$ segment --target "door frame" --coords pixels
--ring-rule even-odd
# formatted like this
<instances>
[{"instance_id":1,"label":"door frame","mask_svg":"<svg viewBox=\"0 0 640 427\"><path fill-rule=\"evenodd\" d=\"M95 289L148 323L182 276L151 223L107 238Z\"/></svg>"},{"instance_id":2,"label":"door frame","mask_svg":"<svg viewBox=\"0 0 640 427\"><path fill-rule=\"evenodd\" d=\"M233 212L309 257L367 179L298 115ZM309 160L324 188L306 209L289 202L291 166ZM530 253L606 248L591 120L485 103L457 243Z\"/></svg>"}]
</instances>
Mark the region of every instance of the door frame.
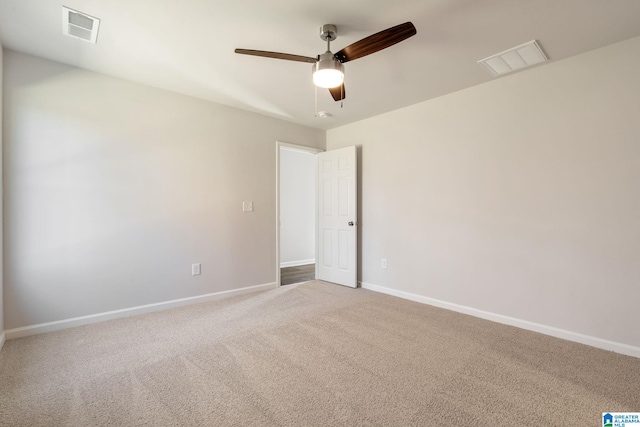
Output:
<instances>
[{"instance_id":1,"label":"door frame","mask_svg":"<svg viewBox=\"0 0 640 427\"><path fill-rule=\"evenodd\" d=\"M280 271L280 223L280 154L281 148L298 151L308 154L317 154L326 151L323 149L277 141L276 142L276 201L275 205L276 209L276 213L275 217L276 221L276 279L277 288L281 286ZM318 211L317 207L318 203L317 198L318 191L317 172L316 166L315 177L315 220L315 257L316 261L315 268L315 275L317 278L318 268L317 264L318 246Z\"/></svg>"}]
</instances>

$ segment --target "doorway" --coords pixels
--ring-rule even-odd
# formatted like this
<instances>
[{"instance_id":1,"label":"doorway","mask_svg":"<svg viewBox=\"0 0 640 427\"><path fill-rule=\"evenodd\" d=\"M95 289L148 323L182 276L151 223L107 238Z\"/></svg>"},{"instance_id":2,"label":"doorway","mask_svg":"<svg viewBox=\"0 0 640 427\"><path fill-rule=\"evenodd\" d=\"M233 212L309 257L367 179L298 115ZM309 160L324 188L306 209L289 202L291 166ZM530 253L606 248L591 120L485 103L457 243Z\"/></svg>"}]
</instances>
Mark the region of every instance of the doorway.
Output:
<instances>
[{"instance_id":1,"label":"doorway","mask_svg":"<svg viewBox=\"0 0 640 427\"><path fill-rule=\"evenodd\" d=\"M278 246L277 251L277 279L278 285L287 285L316 279L316 253L317 249L316 234L317 194L317 163L316 154L323 150L279 142L277 142L277 211Z\"/></svg>"},{"instance_id":2,"label":"doorway","mask_svg":"<svg viewBox=\"0 0 640 427\"><path fill-rule=\"evenodd\" d=\"M282 268L307 266L308 270L316 272L312 278L310 274L304 277L293 278L294 282L308 281L314 278L353 288L357 288L357 241L358 237L357 206L357 150L354 145L328 151L297 145L277 142L276 149L276 284L282 286L281 273ZM306 180L297 174L289 175L282 163L296 153L305 156L309 163L303 169L308 175L306 188L283 201L281 193L287 191L281 184L295 184ZM296 252L292 257L288 242L294 242L295 251L301 248L306 252ZM297 165L305 163L300 156L293 163ZM304 228L291 228L292 224L302 224L306 224ZM307 207L306 213L300 213L298 209ZM301 272L292 272L294 277Z\"/></svg>"}]
</instances>

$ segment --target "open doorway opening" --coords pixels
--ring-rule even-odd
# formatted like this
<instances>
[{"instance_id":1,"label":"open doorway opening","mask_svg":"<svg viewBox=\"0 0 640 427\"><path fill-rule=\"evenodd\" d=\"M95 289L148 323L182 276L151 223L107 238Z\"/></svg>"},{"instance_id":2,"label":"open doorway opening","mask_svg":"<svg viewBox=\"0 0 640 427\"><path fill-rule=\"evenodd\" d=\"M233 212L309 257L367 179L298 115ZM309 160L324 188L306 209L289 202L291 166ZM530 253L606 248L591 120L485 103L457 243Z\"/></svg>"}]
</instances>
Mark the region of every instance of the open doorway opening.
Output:
<instances>
[{"instance_id":1,"label":"open doorway opening","mask_svg":"<svg viewBox=\"0 0 640 427\"><path fill-rule=\"evenodd\" d=\"M316 252L317 248L316 233L317 200L316 193L317 162L316 154L322 150L290 144L278 143L278 238L279 242L278 253L278 284L283 285L305 282L316 278Z\"/></svg>"}]
</instances>

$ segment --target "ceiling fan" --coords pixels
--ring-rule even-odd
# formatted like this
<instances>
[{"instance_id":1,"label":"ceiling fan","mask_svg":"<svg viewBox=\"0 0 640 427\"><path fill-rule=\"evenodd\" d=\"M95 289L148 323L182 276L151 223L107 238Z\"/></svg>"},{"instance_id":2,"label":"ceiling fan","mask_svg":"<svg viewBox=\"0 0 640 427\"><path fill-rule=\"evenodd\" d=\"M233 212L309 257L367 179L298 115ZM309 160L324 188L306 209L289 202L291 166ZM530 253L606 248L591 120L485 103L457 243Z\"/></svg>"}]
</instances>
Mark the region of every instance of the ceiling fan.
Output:
<instances>
[{"instance_id":1,"label":"ceiling fan","mask_svg":"<svg viewBox=\"0 0 640 427\"><path fill-rule=\"evenodd\" d=\"M333 54L330 49L330 42L337 38L337 29L335 25L329 24L323 25L320 29L320 39L327 41L327 51L315 57L311 57L275 52L244 49L235 49L235 53L301 62L313 63L313 80L315 85L319 87L328 88L334 100L338 101L345 99L344 74L344 68L343 63L363 57L387 48L404 40L418 33L410 21L379 32L358 41Z\"/></svg>"}]
</instances>

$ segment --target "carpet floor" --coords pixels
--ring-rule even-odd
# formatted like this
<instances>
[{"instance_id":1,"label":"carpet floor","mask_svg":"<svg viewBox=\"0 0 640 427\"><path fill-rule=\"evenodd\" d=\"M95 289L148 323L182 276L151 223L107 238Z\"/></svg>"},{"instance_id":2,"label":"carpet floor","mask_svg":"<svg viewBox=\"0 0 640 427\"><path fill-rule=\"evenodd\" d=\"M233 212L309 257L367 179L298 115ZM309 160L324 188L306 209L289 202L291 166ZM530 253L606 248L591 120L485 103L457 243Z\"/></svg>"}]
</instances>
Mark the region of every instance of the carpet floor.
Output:
<instances>
[{"instance_id":1,"label":"carpet floor","mask_svg":"<svg viewBox=\"0 0 640 427\"><path fill-rule=\"evenodd\" d=\"M5 426L351 426L416 426L445 425L468 426L601 426L602 411L640 411L640 359L625 356L365 290L347 288L316 281L241 296L8 341L0 354L0 425Z\"/></svg>"}]
</instances>

